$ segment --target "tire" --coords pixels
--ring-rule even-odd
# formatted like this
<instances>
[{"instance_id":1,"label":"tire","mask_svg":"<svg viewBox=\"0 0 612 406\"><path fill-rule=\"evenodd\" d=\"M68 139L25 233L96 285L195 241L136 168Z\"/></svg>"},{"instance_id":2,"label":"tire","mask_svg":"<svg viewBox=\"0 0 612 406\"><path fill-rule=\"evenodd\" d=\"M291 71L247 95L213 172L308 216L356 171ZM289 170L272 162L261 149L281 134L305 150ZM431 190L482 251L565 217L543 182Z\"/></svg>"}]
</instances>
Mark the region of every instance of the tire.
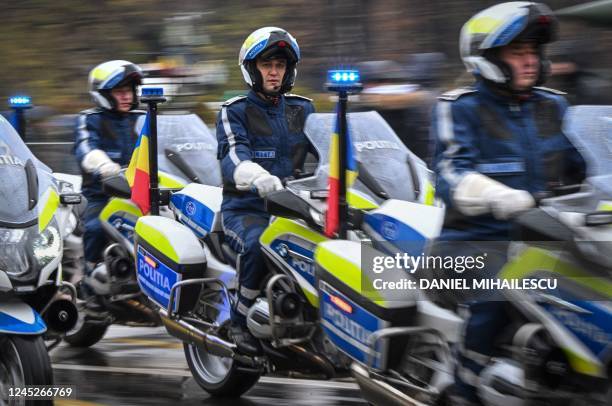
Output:
<instances>
[{"instance_id":1,"label":"tire","mask_svg":"<svg viewBox=\"0 0 612 406\"><path fill-rule=\"evenodd\" d=\"M213 396L220 397L237 398L253 387L259 379L260 374L243 371L238 370L235 362L230 358L223 358L209 354L203 349L192 344L183 343L185 355L188 365L193 377L200 387Z\"/></svg>"},{"instance_id":2,"label":"tire","mask_svg":"<svg viewBox=\"0 0 612 406\"><path fill-rule=\"evenodd\" d=\"M92 323L86 320L77 322L77 326L65 335L64 340L73 347L89 347L100 341L104 336L109 326L108 324Z\"/></svg>"},{"instance_id":3,"label":"tire","mask_svg":"<svg viewBox=\"0 0 612 406\"><path fill-rule=\"evenodd\" d=\"M23 400L15 402L15 398L8 402L8 387L23 387L27 385L53 385L53 377L51 363L44 342L41 336L21 336L5 335L0 337L0 347L3 349L0 352L0 387L7 390L0 391L0 404L23 405L27 406L42 405L53 405L52 400Z\"/></svg>"}]
</instances>

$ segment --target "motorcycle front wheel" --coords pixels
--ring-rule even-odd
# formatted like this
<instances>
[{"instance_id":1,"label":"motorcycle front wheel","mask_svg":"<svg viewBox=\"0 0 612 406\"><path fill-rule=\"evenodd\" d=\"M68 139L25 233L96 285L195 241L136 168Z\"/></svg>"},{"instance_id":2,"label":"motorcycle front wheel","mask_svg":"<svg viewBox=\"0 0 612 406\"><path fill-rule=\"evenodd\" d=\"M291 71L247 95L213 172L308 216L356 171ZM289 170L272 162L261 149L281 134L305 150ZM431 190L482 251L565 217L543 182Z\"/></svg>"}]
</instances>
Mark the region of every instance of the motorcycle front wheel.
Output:
<instances>
[{"instance_id":1,"label":"motorcycle front wheel","mask_svg":"<svg viewBox=\"0 0 612 406\"><path fill-rule=\"evenodd\" d=\"M51 364L42 336L31 336L1 335L0 340L0 382L0 406L8 406L53 405L52 400L26 400L22 398L9 398L9 388L21 388L32 385L53 385L53 377Z\"/></svg>"}]
</instances>

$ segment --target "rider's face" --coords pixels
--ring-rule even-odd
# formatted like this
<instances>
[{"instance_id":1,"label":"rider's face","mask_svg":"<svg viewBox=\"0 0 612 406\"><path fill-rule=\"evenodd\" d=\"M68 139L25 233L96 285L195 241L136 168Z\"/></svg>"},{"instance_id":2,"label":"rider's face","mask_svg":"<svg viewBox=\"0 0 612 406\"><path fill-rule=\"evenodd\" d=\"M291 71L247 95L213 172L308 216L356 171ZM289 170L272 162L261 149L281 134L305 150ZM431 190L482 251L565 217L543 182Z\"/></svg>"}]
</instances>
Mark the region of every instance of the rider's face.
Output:
<instances>
[{"instance_id":1,"label":"rider's face","mask_svg":"<svg viewBox=\"0 0 612 406\"><path fill-rule=\"evenodd\" d=\"M263 81L263 89L267 92L274 93L279 91L287 68L287 63L285 59L259 60L256 61L256 68L260 71Z\"/></svg>"},{"instance_id":2,"label":"rider's face","mask_svg":"<svg viewBox=\"0 0 612 406\"><path fill-rule=\"evenodd\" d=\"M111 92L112 97L114 98L117 106L117 111L124 113L130 111L130 109L134 100L134 96L133 91L131 86L127 85L128 86L117 87L112 89Z\"/></svg>"},{"instance_id":3,"label":"rider's face","mask_svg":"<svg viewBox=\"0 0 612 406\"><path fill-rule=\"evenodd\" d=\"M511 67L513 74L513 81L512 86L514 90L521 91L529 90L535 85L539 75L540 65L540 59L538 49L536 44L532 42L516 42L501 48L499 58Z\"/></svg>"}]
</instances>

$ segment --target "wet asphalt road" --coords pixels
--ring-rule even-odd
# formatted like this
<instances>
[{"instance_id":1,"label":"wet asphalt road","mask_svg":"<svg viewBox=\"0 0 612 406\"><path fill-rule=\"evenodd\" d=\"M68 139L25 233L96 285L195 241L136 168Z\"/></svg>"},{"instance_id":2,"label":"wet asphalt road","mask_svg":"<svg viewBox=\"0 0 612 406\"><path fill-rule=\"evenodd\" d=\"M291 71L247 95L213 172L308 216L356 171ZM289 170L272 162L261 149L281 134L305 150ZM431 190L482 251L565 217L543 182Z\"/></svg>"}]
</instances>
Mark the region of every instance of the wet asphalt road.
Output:
<instances>
[{"instance_id":1,"label":"wet asphalt road","mask_svg":"<svg viewBox=\"0 0 612 406\"><path fill-rule=\"evenodd\" d=\"M63 343L51 352L55 383L61 385L75 385L77 399L56 400L56 406L89 405L168 405L249 406L288 405L295 406L318 405L366 405L359 395L356 383L344 381L320 381L265 377L240 399L214 399L198 386L189 372L180 342L168 336L164 328L136 328L113 326L102 341L87 349L73 348Z\"/></svg>"}]
</instances>

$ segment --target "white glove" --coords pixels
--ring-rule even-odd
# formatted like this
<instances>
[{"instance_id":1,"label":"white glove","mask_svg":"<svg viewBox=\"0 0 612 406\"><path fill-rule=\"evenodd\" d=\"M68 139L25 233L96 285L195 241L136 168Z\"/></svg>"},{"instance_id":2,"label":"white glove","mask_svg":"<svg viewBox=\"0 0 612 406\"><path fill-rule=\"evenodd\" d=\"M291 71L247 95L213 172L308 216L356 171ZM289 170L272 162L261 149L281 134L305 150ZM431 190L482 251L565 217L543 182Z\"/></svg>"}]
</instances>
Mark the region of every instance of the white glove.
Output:
<instances>
[{"instance_id":1,"label":"white glove","mask_svg":"<svg viewBox=\"0 0 612 406\"><path fill-rule=\"evenodd\" d=\"M256 189L261 197L273 191L282 189L283 187L279 178L272 175L258 164L251 161L241 161L235 169L233 175L237 190L248 191Z\"/></svg>"},{"instance_id":2,"label":"white glove","mask_svg":"<svg viewBox=\"0 0 612 406\"><path fill-rule=\"evenodd\" d=\"M457 208L462 214L470 216L482 215L491 212L495 218L501 220L506 220L523 211L535 206L535 201L529 193L523 190L513 189L482 174L478 173L468 173L457 185L453 194L453 200Z\"/></svg>"},{"instance_id":3,"label":"white glove","mask_svg":"<svg viewBox=\"0 0 612 406\"><path fill-rule=\"evenodd\" d=\"M86 154L82 162L82 167L86 172L100 175L103 179L112 176L117 175L121 170L121 166L111 160L105 152L99 149L95 149Z\"/></svg>"},{"instance_id":4,"label":"white glove","mask_svg":"<svg viewBox=\"0 0 612 406\"><path fill-rule=\"evenodd\" d=\"M121 169L120 165L112 161L108 162L106 162L101 165L98 169L97 173L101 176L102 179L105 179L109 177L114 176L120 173Z\"/></svg>"},{"instance_id":5,"label":"white glove","mask_svg":"<svg viewBox=\"0 0 612 406\"><path fill-rule=\"evenodd\" d=\"M261 197L265 197L268 193L279 190L283 190L283 185L279 178L275 176L268 173L260 176L254 180L253 185L258 192Z\"/></svg>"}]
</instances>

